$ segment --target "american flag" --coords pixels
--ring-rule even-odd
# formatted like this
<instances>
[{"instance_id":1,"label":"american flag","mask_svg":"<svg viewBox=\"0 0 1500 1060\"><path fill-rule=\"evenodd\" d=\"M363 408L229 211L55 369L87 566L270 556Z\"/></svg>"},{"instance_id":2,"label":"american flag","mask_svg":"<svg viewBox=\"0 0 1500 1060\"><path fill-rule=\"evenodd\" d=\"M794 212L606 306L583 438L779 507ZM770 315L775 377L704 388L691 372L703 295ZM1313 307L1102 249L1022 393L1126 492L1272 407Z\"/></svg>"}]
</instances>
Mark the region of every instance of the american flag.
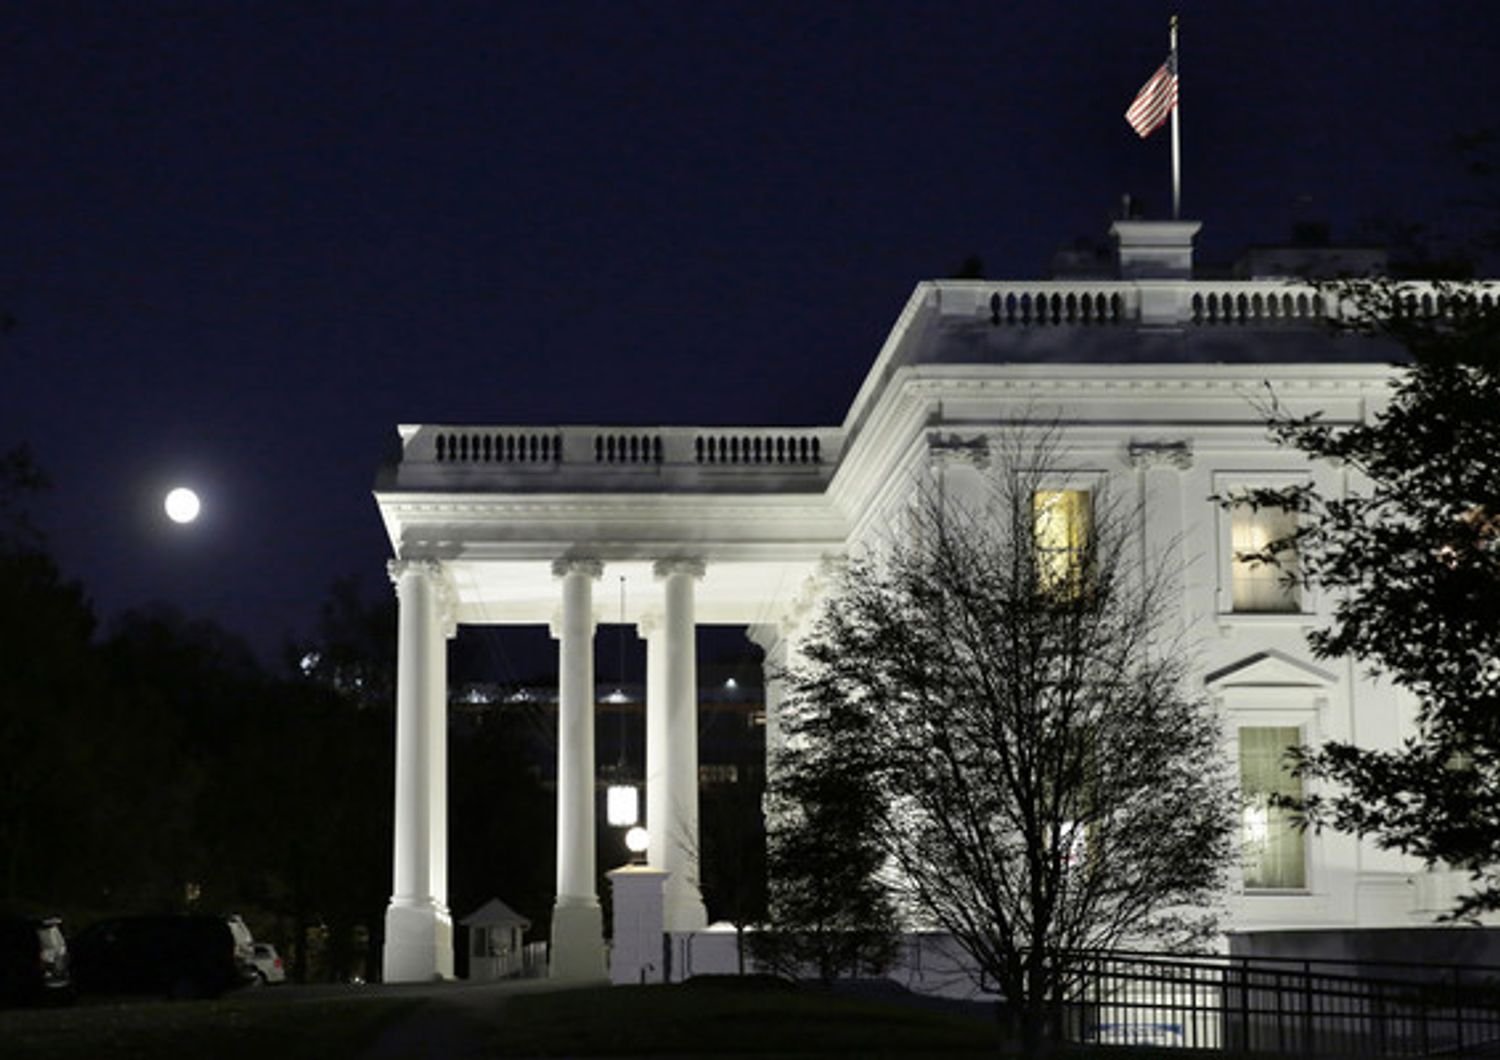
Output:
<instances>
[{"instance_id":1,"label":"american flag","mask_svg":"<svg viewBox=\"0 0 1500 1060\"><path fill-rule=\"evenodd\" d=\"M1165 121L1177 104L1178 94L1178 82L1176 66L1176 56L1174 51L1148 80L1139 91L1125 114L1126 120L1141 138L1145 138Z\"/></svg>"}]
</instances>

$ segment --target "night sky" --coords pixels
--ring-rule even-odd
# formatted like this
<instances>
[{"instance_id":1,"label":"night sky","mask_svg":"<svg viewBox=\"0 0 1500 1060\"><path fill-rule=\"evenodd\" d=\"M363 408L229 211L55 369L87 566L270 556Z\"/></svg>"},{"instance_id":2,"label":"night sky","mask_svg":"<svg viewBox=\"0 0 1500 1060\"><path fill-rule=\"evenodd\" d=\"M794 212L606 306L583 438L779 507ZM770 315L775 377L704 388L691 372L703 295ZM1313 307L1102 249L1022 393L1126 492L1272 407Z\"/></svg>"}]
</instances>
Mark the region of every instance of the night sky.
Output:
<instances>
[{"instance_id":1,"label":"night sky","mask_svg":"<svg viewBox=\"0 0 1500 1060\"><path fill-rule=\"evenodd\" d=\"M0 448L27 441L55 485L39 512L64 570L85 582L103 619L158 599L246 636L270 659L286 635L308 633L331 579L353 573L379 583L388 549L369 490L401 422L696 424L836 424L916 281L946 275L977 253L991 278L1040 277L1053 250L1080 237L1101 238L1128 190L1156 217L1170 208L1167 130L1140 142L1121 117L1132 96L1165 56L1169 5L1157 3L699 3L348 4L38 2L9 8L0 23L0 307L18 322L0 341ZM1338 236L1381 214L1448 227L1462 221L1460 168L1443 147L1453 135L1500 125L1493 3L1239 3L1182 3L1184 215L1204 221L1199 258L1228 259L1247 243L1282 240L1295 220L1328 220ZM160 496L178 481L202 491L206 515L189 529L166 522Z\"/></svg>"}]
</instances>

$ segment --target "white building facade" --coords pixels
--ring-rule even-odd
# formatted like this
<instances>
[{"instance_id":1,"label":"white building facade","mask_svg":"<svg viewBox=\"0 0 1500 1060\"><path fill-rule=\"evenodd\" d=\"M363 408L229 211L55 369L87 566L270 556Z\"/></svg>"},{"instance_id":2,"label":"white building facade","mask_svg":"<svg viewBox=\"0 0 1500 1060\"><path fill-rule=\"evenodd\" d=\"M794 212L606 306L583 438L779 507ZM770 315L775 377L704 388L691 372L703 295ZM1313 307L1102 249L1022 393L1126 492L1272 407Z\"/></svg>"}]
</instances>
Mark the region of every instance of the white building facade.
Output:
<instances>
[{"instance_id":1,"label":"white building facade","mask_svg":"<svg viewBox=\"0 0 1500 1060\"><path fill-rule=\"evenodd\" d=\"M1395 351L1365 337L1333 335L1327 320L1342 310L1312 287L1280 278L1214 281L1192 279L1193 222L1117 222L1118 278L1043 282L937 281L917 285L840 426L799 429L403 425L401 459L383 472L375 494L396 556L389 566L400 600L394 884L386 922L385 975L390 982L452 976L452 933L446 878L445 642L460 624L549 624L560 658L557 883L551 929L553 977L579 980L605 977L595 846L593 629L616 608L594 592L602 577L626 585L627 615L647 642L647 819L650 867L666 872L665 929L701 931L706 915L696 884L697 776L695 624L740 624L766 650L768 744L775 746L778 685L769 671L794 656L834 564L882 535L922 481L980 476L994 436L1025 417L1057 420L1074 477L1143 503L1142 542L1154 554L1175 547L1182 570L1179 617L1198 652L1194 680L1223 723L1244 791L1245 864L1235 872L1229 906L1233 928L1396 926L1428 921L1449 897L1449 880L1344 835L1295 833L1269 802L1271 792L1295 790L1279 758L1286 744L1337 739L1388 747L1411 733L1411 713L1390 689L1368 682L1351 663L1313 661L1304 634L1329 618L1331 602L1316 591L1295 594L1233 555L1276 532L1275 514L1222 509L1209 498L1244 487L1311 480L1329 496L1349 488L1348 471L1308 461L1269 442L1259 405L1270 386L1288 411L1320 410L1331 424L1366 421L1387 399Z\"/></svg>"}]
</instances>

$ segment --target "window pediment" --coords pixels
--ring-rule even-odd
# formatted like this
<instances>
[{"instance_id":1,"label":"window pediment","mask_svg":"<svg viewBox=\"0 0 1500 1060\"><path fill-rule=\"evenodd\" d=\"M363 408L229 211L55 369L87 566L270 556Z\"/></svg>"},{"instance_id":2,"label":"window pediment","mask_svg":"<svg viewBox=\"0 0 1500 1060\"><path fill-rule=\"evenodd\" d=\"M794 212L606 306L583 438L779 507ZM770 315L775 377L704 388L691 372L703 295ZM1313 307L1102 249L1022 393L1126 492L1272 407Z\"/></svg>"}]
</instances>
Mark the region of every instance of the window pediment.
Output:
<instances>
[{"instance_id":1,"label":"window pediment","mask_svg":"<svg viewBox=\"0 0 1500 1060\"><path fill-rule=\"evenodd\" d=\"M1272 649L1255 653L1206 675L1205 684L1211 689L1242 687L1287 687L1326 688L1335 684L1337 679L1333 674Z\"/></svg>"}]
</instances>

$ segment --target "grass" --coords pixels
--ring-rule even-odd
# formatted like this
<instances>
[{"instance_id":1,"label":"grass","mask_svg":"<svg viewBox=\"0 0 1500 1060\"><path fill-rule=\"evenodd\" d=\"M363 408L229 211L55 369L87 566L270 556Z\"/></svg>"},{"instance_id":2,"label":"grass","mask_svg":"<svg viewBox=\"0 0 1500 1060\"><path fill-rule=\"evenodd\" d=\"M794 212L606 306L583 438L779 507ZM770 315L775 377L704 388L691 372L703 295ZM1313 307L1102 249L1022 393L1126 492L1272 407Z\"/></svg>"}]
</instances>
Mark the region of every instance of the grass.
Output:
<instances>
[{"instance_id":1,"label":"grass","mask_svg":"<svg viewBox=\"0 0 1500 1060\"><path fill-rule=\"evenodd\" d=\"M510 992L458 988L409 994L353 990L332 996L279 990L209 1002L84 1003L70 1008L0 1011L0 1056L7 1060L159 1060L200 1057L216 1060L346 1060L400 1060L407 1057L517 1058L522 1057L774 1057L785 1060L843 1057L926 1057L955 1058L1013 1056L989 1020L840 995L819 989L752 980L663 986L606 987ZM1193 1051L1074 1047L1068 1058L1109 1056L1113 1060L1188 1060Z\"/></svg>"},{"instance_id":2,"label":"grass","mask_svg":"<svg viewBox=\"0 0 1500 1060\"><path fill-rule=\"evenodd\" d=\"M643 986L601 988L512 998L504 1020L485 1041L491 1055L503 1057L547 1056L691 1056L714 1055L796 1057L855 1056L897 1056L994 1057L1000 1044L993 1025L986 1021L837 996L813 988L795 989L759 984L741 988L706 988L691 984L677 987Z\"/></svg>"},{"instance_id":3,"label":"grass","mask_svg":"<svg viewBox=\"0 0 1500 1060\"><path fill-rule=\"evenodd\" d=\"M421 999L352 997L334 999L267 1001L239 998L192 1002L139 1001L29 1010L0 1010L0 1056L8 1060L101 1060L164 1060L168 1058L206 1057L215 1060L330 1060L358 1056L370 1049L384 1031L412 1015L422 1004Z\"/></svg>"}]
</instances>

